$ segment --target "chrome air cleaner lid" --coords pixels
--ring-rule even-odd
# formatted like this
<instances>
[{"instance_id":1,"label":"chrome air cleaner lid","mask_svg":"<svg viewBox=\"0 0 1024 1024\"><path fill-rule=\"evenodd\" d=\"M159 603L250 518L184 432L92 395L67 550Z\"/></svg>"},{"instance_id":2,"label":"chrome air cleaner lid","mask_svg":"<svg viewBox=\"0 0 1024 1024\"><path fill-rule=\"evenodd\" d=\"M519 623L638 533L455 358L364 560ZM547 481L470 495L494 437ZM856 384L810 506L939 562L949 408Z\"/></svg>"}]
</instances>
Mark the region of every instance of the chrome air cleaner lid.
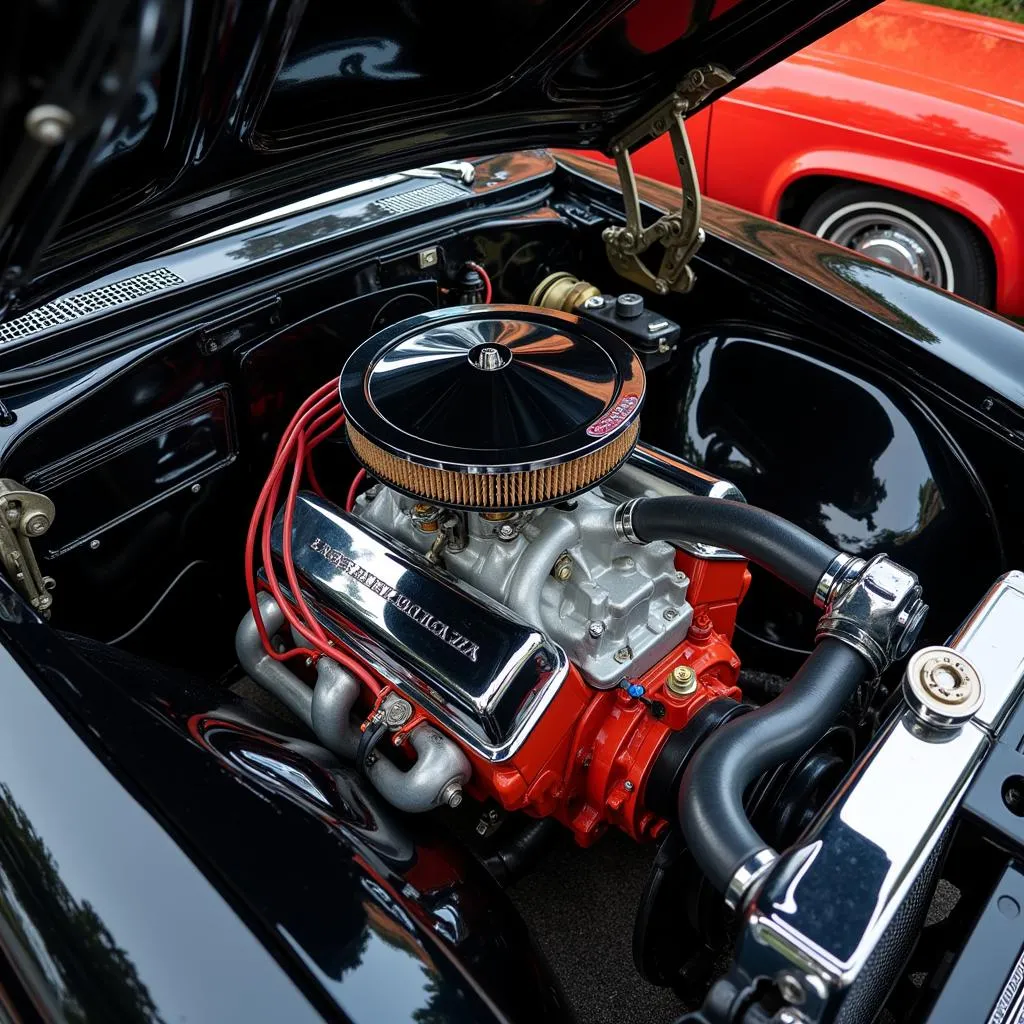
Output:
<instances>
[{"instance_id":1,"label":"chrome air cleaner lid","mask_svg":"<svg viewBox=\"0 0 1024 1024\"><path fill-rule=\"evenodd\" d=\"M357 348L341 371L340 391L351 449L372 475L405 493L451 508L510 510L553 503L594 486L624 461L636 442L645 384L642 366L630 346L602 325L568 314L528 306L492 305L449 308L418 315L378 332Z\"/></svg>"}]
</instances>

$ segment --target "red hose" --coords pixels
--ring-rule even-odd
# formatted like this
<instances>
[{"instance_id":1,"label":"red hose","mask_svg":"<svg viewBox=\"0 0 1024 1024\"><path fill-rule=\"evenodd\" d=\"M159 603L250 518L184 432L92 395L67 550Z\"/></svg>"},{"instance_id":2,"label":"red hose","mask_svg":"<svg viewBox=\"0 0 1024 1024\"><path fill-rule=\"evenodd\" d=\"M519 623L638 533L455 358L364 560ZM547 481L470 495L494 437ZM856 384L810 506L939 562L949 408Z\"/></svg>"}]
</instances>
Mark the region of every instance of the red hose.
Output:
<instances>
[{"instance_id":1,"label":"red hose","mask_svg":"<svg viewBox=\"0 0 1024 1024\"><path fill-rule=\"evenodd\" d=\"M468 262L467 265L478 273L483 279L485 285L484 304L491 303L493 292L491 279L484 268L479 264L475 262Z\"/></svg>"}]
</instances>

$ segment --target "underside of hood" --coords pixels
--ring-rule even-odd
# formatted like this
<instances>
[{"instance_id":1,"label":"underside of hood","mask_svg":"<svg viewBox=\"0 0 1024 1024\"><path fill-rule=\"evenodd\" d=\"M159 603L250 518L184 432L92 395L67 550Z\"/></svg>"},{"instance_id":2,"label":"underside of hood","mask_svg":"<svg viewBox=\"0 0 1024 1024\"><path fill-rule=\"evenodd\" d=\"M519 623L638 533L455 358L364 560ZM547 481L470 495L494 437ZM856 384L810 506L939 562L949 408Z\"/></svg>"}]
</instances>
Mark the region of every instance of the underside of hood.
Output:
<instances>
[{"instance_id":1,"label":"underside of hood","mask_svg":"<svg viewBox=\"0 0 1024 1024\"><path fill-rule=\"evenodd\" d=\"M615 136L670 95L691 69L715 64L740 83L872 5L871 0L501 0L457 5L411 0L385 0L364 4L311 0L11 0L0 52L0 320L127 263L309 194L385 172L468 155L545 145L607 149Z\"/></svg>"}]
</instances>

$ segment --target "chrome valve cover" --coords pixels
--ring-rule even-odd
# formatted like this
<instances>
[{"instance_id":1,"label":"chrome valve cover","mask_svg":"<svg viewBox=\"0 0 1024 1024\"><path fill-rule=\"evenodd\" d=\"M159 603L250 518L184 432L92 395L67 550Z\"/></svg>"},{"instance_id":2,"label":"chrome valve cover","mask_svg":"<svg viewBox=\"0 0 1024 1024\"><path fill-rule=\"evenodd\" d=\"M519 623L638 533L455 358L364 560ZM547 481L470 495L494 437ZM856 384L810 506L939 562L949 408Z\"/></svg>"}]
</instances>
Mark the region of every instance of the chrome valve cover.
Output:
<instances>
[{"instance_id":1,"label":"chrome valve cover","mask_svg":"<svg viewBox=\"0 0 1024 1024\"><path fill-rule=\"evenodd\" d=\"M304 592L309 591L312 608L324 627L418 704L430 710L470 749L490 760L501 761L515 752L553 699L567 673L566 653L537 627L520 620L482 594L469 592L414 553L403 551L387 537L313 494L299 493L294 507L291 557ZM281 560L282 514L275 519L271 543L275 558Z\"/></svg>"}]
</instances>

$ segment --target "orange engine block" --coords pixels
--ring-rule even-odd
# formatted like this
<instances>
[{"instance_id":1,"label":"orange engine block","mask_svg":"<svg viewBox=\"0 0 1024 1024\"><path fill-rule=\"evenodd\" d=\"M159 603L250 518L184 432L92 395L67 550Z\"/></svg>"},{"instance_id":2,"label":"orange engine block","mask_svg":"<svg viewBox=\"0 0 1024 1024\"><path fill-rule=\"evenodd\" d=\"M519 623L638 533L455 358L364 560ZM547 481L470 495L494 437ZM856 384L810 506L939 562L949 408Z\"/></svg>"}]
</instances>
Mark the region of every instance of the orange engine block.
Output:
<instances>
[{"instance_id":1,"label":"orange engine block","mask_svg":"<svg viewBox=\"0 0 1024 1024\"><path fill-rule=\"evenodd\" d=\"M492 763L467 750L474 772L468 789L476 799L494 798L506 811L523 811L537 817L555 817L572 830L579 845L589 846L612 824L639 841L656 838L668 823L644 805L646 783L659 754L672 732L683 728L706 703L724 697L740 699L737 681L740 663L731 646L737 609L751 581L746 562L707 560L679 551L675 563L691 579L687 597L695 611L686 640L653 668L636 678L626 676L618 689L594 690L573 667L549 708L516 754L506 761ZM443 729L445 724L420 711L409 727L426 718Z\"/></svg>"}]
</instances>

